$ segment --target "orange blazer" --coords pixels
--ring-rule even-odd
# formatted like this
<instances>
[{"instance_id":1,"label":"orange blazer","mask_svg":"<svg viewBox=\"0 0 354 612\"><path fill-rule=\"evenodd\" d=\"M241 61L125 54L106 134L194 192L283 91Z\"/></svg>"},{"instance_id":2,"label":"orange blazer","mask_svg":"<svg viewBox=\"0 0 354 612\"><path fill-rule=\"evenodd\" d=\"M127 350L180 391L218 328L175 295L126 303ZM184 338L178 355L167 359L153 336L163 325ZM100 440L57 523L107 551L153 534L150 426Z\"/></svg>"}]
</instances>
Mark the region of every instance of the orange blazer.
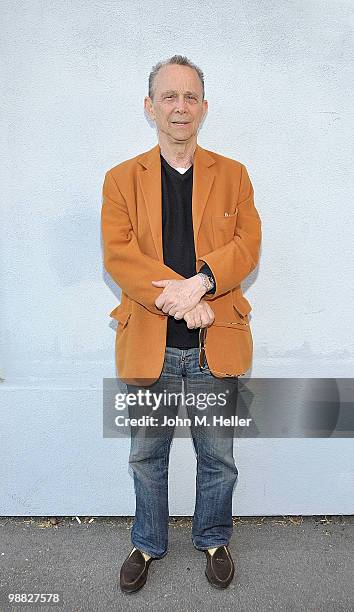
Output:
<instances>
[{"instance_id":1,"label":"orange blazer","mask_svg":"<svg viewBox=\"0 0 354 612\"><path fill-rule=\"evenodd\" d=\"M163 367L166 344L167 315L155 306L155 300L163 289L152 286L151 280L184 278L164 264L162 240L162 205L160 148L159 143L151 149L119 164L107 171L104 178L101 220L105 269L122 290L121 302L110 314L118 323L116 334L116 363L118 376L123 382L147 386L158 380ZM258 264L261 240L261 221L254 204L254 192L246 167L240 162L205 149L197 144L194 156L192 210L197 273L205 262L210 266L216 281L216 293L204 296L215 313L214 323L206 329L205 350L209 368L216 377L240 376L246 373L252 364L253 343L248 314L252 307L242 293L241 283Z\"/></svg>"}]
</instances>

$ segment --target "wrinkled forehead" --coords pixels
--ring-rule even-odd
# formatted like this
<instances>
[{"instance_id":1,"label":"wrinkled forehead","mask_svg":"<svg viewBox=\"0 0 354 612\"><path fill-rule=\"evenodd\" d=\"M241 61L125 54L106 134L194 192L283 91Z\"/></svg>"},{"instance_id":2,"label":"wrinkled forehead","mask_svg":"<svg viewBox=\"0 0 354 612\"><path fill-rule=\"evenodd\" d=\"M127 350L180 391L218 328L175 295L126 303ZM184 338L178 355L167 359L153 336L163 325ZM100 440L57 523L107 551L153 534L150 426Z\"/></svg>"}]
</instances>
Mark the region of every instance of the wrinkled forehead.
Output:
<instances>
[{"instance_id":1,"label":"wrinkled forehead","mask_svg":"<svg viewBox=\"0 0 354 612\"><path fill-rule=\"evenodd\" d=\"M192 92L199 96L202 94L202 85L196 71L188 66L172 65L168 65L162 67L158 72L155 78L154 89L156 94L160 95L165 92L170 91L174 91L181 93Z\"/></svg>"}]
</instances>

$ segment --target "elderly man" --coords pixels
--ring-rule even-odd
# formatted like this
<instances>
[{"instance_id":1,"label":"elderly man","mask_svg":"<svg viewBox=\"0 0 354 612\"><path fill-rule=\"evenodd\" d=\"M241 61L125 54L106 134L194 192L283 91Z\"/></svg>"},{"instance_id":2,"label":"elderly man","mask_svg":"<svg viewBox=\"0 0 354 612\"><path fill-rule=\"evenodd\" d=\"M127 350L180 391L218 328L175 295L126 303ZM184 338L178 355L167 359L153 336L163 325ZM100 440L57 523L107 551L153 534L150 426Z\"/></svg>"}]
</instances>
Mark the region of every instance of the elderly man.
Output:
<instances>
[{"instance_id":1,"label":"elderly man","mask_svg":"<svg viewBox=\"0 0 354 612\"><path fill-rule=\"evenodd\" d=\"M105 269L122 289L121 303L110 314L118 320L116 351L118 375L131 393L139 387L161 393L167 390L177 390L182 382L188 393L215 391L224 382L236 383L251 365L253 345L248 316L251 306L242 293L241 283L258 264L261 239L261 222L253 200L253 188L245 166L240 162L202 148L197 142L197 134L208 107L204 94L203 72L185 57L177 55L154 66L149 78L149 94L145 99L145 110L157 127L158 144L151 149L117 165L106 173L103 189L102 222ZM217 423L210 427L196 426L197 405L193 403L187 407L197 462L196 500L192 526L192 545L206 554L206 576L213 587L226 588L234 577L234 564L229 548L232 531L232 494L238 474L233 455L233 434L223 435ZM133 470L136 501L136 511L131 536L133 547L120 569L120 588L127 593L135 592L146 583L150 562L166 555L168 546L168 461L174 427L160 427L154 436L147 425L132 433L129 463ZM165 409L169 416L177 414L179 405ZM140 411L129 408L130 416L138 416Z\"/></svg>"}]
</instances>

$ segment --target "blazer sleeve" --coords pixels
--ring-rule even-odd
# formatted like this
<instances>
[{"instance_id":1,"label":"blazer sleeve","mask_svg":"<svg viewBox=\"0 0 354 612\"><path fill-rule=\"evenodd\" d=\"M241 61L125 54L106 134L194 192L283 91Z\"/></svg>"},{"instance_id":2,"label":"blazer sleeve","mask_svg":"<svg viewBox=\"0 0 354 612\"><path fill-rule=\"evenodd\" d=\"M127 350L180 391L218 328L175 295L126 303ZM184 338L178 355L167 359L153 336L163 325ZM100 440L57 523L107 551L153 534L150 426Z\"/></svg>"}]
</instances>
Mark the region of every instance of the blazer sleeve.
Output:
<instances>
[{"instance_id":1,"label":"blazer sleeve","mask_svg":"<svg viewBox=\"0 0 354 612\"><path fill-rule=\"evenodd\" d=\"M142 305L154 314L169 316L155 306L155 300L161 293L161 288L155 287L151 284L152 279L166 278L178 280L184 280L182 276L161 262L150 257L141 251L131 223L127 206L115 180L109 170L104 177L101 219L101 225L103 242L104 266L112 278L129 297Z\"/></svg>"},{"instance_id":2,"label":"blazer sleeve","mask_svg":"<svg viewBox=\"0 0 354 612\"><path fill-rule=\"evenodd\" d=\"M199 272L204 263L208 264L213 273L216 284L216 291L212 294L205 293L204 299L211 300L237 287L250 273L257 265L259 257L262 234L260 217L254 205L254 190L246 168L242 163L239 196L237 205L238 213L234 237L226 244L197 259L197 271Z\"/></svg>"}]
</instances>

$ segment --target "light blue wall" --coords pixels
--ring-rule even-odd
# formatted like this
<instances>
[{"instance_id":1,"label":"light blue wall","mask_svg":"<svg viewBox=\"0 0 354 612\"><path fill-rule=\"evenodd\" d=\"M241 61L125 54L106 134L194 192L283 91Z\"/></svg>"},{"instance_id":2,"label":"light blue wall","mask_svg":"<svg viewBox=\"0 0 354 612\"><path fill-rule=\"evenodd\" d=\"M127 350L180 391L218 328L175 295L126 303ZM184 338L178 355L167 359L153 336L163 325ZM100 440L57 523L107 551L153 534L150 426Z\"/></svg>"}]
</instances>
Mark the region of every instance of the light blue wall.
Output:
<instances>
[{"instance_id":1,"label":"light blue wall","mask_svg":"<svg viewBox=\"0 0 354 612\"><path fill-rule=\"evenodd\" d=\"M128 440L102 439L101 378L114 376L114 325L108 314L119 301L120 293L103 271L100 231L101 189L106 169L155 145L156 135L144 116L143 105L149 71L154 63L177 53L185 54L204 69L209 112L199 138L200 145L245 163L255 189L255 201L263 221L263 244L260 266L243 285L253 309L251 318L255 349L252 377L352 377L354 363L353 316L353 80L353 2L313 2L202 1L173 3L124 1L26 3L7 0L1 4L3 74L1 171L2 185L2 297L1 310L3 391L0 494L3 515L125 515L134 513L133 482L127 466ZM350 513L353 508L353 447L351 439L268 440L236 440L235 455L240 474L233 507L236 514ZM174 440L171 458L170 514L193 513L195 462L190 440Z\"/></svg>"}]
</instances>

